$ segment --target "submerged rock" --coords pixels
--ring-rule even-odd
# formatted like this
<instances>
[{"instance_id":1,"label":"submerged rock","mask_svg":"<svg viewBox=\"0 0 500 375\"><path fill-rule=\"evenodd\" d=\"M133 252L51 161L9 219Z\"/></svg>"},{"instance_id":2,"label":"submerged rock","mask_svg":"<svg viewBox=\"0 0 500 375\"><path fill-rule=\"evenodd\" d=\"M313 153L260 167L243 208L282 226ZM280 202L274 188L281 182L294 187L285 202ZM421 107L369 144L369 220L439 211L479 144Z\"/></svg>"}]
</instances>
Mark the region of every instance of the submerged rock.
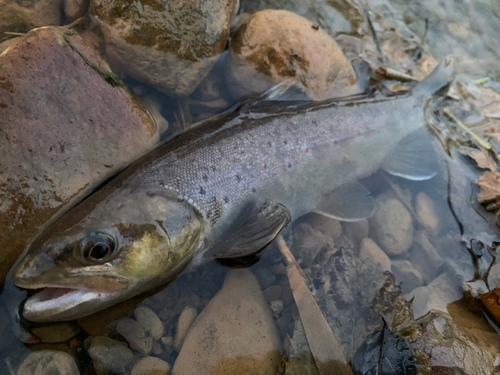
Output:
<instances>
[{"instance_id":1,"label":"submerged rock","mask_svg":"<svg viewBox=\"0 0 500 375\"><path fill-rule=\"evenodd\" d=\"M134 311L134 315L135 319L139 322L144 329L147 334L151 336L154 340L158 340L163 334L164 328L163 324L160 319L152 310L148 308L143 306L138 306Z\"/></svg>"},{"instance_id":2,"label":"submerged rock","mask_svg":"<svg viewBox=\"0 0 500 375\"><path fill-rule=\"evenodd\" d=\"M371 238L366 238L361 241L359 256L360 260L369 259L375 263L379 264L383 271L391 271L391 262L388 256L383 251Z\"/></svg>"},{"instance_id":3,"label":"submerged rock","mask_svg":"<svg viewBox=\"0 0 500 375\"><path fill-rule=\"evenodd\" d=\"M301 260L304 265L310 265L322 250L333 250L334 242L332 238L323 234L320 230L308 223L302 223L293 228L293 243L292 250L294 255Z\"/></svg>"},{"instance_id":4,"label":"submerged rock","mask_svg":"<svg viewBox=\"0 0 500 375\"><path fill-rule=\"evenodd\" d=\"M115 340L102 336L97 336L92 339L88 352L92 359L95 370L98 374L119 373L123 373L133 358L133 353L124 342Z\"/></svg>"},{"instance_id":5,"label":"submerged rock","mask_svg":"<svg viewBox=\"0 0 500 375\"><path fill-rule=\"evenodd\" d=\"M235 11L237 0L214 0L202 1L190 0L179 2L175 0L156 0L145 2L137 2L130 0L92 0L90 9L94 22L101 28L106 46L106 51L113 69L125 73L142 82L150 84L163 93L174 96L186 96L194 91L216 62L216 56L226 48L229 32L229 24Z\"/></svg>"},{"instance_id":6,"label":"submerged rock","mask_svg":"<svg viewBox=\"0 0 500 375\"><path fill-rule=\"evenodd\" d=\"M403 293L407 293L423 285L423 281L422 276L418 270L413 266L411 262L403 260L405 261L393 261L391 269L394 274L396 278L396 282L401 284L401 288Z\"/></svg>"},{"instance_id":7,"label":"submerged rock","mask_svg":"<svg viewBox=\"0 0 500 375\"><path fill-rule=\"evenodd\" d=\"M87 12L90 4L90 0L63 0L63 6L66 17L71 22L79 18L84 16Z\"/></svg>"},{"instance_id":8,"label":"submerged rock","mask_svg":"<svg viewBox=\"0 0 500 375\"><path fill-rule=\"evenodd\" d=\"M124 337L127 341L132 349L136 350L142 354L147 355L151 352L153 344L153 338L147 335L143 327L140 323L133 319L126 318L119 321L116 328L118 333Z\"/></svg>"},{"instance_id":9,"label":"submerged rock","mask_svg":"<svg viewBox=\"0 0 500 375\"><path fill-rule=\"evenodd\" d=\"M197 316L197 311L194 307L186 306L181 313L177 321L175 339L174 338L173 348L179 353L181 349L189 329Z\"/></svg>"},{"instance_id":10,"label":"submerged rock","mask_svg":"<svg viewBox=\"0 0 500 375\"><path fill-rule=\"evenodd\" d=\"M68 323L62 323L58 324L45 326L35 327L31 330L32 334L39 338L41 342L48 343L62 343L68 341L75 336L80 332L80 327L74 324Z\"/></svg>"},{"instance_id":11,"label":"submerged rock","mask_svg":"<svg viewBox=\"0 0 500 375\"><path fill-rule=\"evenodd\" d=\"M25 359L17 371L17 375L50 375L54 374L63 375L78 375L79 371L74 359L71 355L61 351L45 350L40 350L42 351L33 352Z\"/></svg>"},{"instance_id":12,"label":"submerged rock","mask_svg":"<svg viewBox=\"0 0 500 375\"><path fill-rule=\"evenodd\" d=\"M131 373L131 375L170 375L170 371L171 367L170 364L158 358L154 357L144 357L138 362L133 366Z\"/></svg>"},{"instance_id":13,"label":"submerged rock","mask_svg":"<svg viewBox=\"0 0 500 375\"><path fill-rule=\"evenodd\" d=\"M227 81L233 95L237 97L263 92L279 82L289 79L293 79L299 82L305 87L308 94L315 99L323 99L343 92L347 93L344 89L356 83L356 77L349 63L337 43L324 31L311 21L285 10L264 10L256 13L246 18L231 38L230 51L228 61L228 70Z\"/></svg>"},{"instance_id":14,"label":"submerged rock","mask_svg":"<svg viewBox=\"0 0 500 375\"><path fill-rule=\"evenodd\" d=\"M100 183L158 144L159 140L155 124L132 99L127 91L110 71L105 61L77 35L63 27L46 27L31 31L0 56L1 73L0 80L0 203L0 284L13 262L25 247L29 238L52 216L73 199L77 200L88 194Z\"/></svg>"},{"instance_id":15,"label":"submerged rock","mask_svg":"<svg viewBox=\"0 0 500 375\"><path fill-rule=\"evenodd\" d=\"M37 27L53 25L60 25L61 13L60 11L62 0L30 0L26 1L12 0L2 0L0 3L0 42L13 37L4 32L9 32L26 33L32 29Z\"/></svg>"},{"instance_id":16,"label":"submerged rock","mask_svg":"<svg viewBox=\"0 0 500 375\"><path fill-rule=\"evenodd\" d=\"M385 252L389 255L399 255L405 253L411 245L413 237L413 225L411 216L407 209L398 199L390 198L383 198L378 202L379 206L373 217L369 219L370 226L375 232L376 241Z\"/></svg>"},{"instance_id":17,"label":"submerged rock","mask_svg":"<svg viewBox=\"0 0 500 375\"><path fill-rule=\"evenodd\" d=\"M280 363L281 343L276 326L267 302L255 276L247 269L229 270L221 290L212 299L195 321L189 331L172 371L175 375L190 374L230 374L234 373L259 374L276 374Z\"/></svg>"}]
</instances>

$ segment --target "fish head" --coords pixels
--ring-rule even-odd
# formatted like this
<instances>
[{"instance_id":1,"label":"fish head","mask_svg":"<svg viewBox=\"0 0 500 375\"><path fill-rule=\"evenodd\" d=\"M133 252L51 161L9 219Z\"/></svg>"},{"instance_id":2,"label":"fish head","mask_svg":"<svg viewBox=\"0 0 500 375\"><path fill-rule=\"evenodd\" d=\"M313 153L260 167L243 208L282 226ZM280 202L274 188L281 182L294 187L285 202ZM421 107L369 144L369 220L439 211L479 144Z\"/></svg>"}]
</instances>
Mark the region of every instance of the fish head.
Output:
<instances>
[{"instance_id":1,"label":"fish head","mask_svg":"<svg viewBox=\"0 0 500 375\"><path fill-rule=\"evenodd\" d=\"M30 321L58 321L75 319L103 309L170 281L182 271L196 253L201 244L200 238L203 228L203 221L195 209L187 202L178 199L176 192L157 186L151 186L114 188L110 186L105 186L62 216L35 239L28 247L26 254L13 271L13 284L26 289L42 289L25 301L23 315Z\"/></svg>"}]
</instances>

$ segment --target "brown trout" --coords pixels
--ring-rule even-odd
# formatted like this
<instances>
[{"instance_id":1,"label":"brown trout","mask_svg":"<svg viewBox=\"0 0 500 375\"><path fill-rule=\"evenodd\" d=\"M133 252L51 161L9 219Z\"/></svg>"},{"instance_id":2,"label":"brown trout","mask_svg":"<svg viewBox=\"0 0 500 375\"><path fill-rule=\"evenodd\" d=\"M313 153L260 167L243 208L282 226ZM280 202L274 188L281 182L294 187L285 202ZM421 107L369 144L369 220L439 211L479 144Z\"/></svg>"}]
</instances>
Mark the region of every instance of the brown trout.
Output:
<instances>
[{"instance_id":1,"label":"brown trout","mask_svg":"<svg viewBox=\"0 0 500 375\"><path fill-rule=\"evenodd\" d=\"M415 180L430 179L436 172L432 155L418 139L409 135L424 125L424 108L447 89L453 78L452 60L446 59L407 95L342 101L338 100L289 106L247 105L239 111L207 122L169 141L133 164L100 189L61 217L32 241L25 255L13 272L14 284L25 289L41 289L25 302L23 315L31 321L70 320L90 314L170 281L190 264L195 267L207 259L240 257L259 252L293 219L312 211L342 220L360 220L371 216L375 209L374 200L358 181L381 168L392 174Z\"/></svg>"}]
</instances>

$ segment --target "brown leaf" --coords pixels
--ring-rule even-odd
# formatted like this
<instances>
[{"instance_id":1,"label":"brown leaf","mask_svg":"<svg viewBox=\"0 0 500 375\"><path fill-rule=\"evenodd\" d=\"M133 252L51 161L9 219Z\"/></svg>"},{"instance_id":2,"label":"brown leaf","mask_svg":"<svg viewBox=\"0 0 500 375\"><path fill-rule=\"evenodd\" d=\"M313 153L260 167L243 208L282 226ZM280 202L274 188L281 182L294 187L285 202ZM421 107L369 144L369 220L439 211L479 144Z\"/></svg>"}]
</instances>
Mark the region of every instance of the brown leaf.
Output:
<instances>
[{"instance_id":1,"label":"brown leaf","mask_svg":"<svg viewBox=\"0 0 500 375\"><path fill-rule=\"evenodd\" d=\"M500 286L489 292L483 294L479 293L480 298L483 304L498 322L500 322Z\"/></svg>"},{"instance_id":2,"label":"brown leaf","mask_svg":"<svg viewBox=\"0 0 500 375\"><path fill-rule=\"evenodd\" d=\"M480 188L480 192L478 195L478 202L482 204L492 202L500 203L500 173L496 172L485 171L476 183Z\"/></svg>"},{"instance_id":3,"label":"brown leaf","mask_svg":"<svg viewBox=\"0 0 500 375\"><path fill-rule=\"evenodd\" d=\"M475 160L479 168L484 169L489 169L490 171L494 171L498 168L496 164L484 151L476 149L470 148L466 148L464 147L459 150L462 154L466 155Z\"/></svg>"}]
</instances>

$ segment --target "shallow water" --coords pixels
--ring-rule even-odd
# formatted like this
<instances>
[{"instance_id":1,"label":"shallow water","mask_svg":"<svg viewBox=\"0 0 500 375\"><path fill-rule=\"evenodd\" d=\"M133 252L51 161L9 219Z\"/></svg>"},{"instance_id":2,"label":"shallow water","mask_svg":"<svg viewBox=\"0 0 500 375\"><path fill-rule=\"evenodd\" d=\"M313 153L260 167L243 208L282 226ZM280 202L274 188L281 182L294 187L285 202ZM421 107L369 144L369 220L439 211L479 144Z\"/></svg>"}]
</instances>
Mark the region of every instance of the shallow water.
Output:
<instances>
[{"instance_id":1,"label":"shallow water","mask_svg":"<svg viewBox=\"0 0 500 375\"><path fill-rule=\"evenodd\" d=\"M176 360L195 363L212 346L229 342L242 348L237 358L224 358L223 352L211 373L238 373L242 368L251 373L263 373L271 368L287 374L329 373L331 364L321 364L315 351L326 344L315 333L322 319L327 323L329 339L337 342L342 352L330 353L332 359L342 358L353 364L356 373L365 373L387 362L400 371L404 361L408 373L426 373L432 367L436 372L459 368L465 373L478 374L498 370L500 340L494 317L479 300L478 294L500 286L500 269L495 263L499 230L495 213L486 211L477 201L478 187L476 181L484 170L478 168L474 160L457 150L478 150L473 138L440 109L438 122L431 123L429 132L417 135L425 142L431 142L438 155L439 171L431 180L418 182L405 180L380 171L361 181L377 200L378 210L373 218L357 223L340 222L312 213L299 218L281 233L298 262L300 272L324 318L311 318L315 304L293 292L290 284L291 270L275 241L262 251L258 262L248 268L257 281L246 271L233 271L213 260L190 272L184 272L166 287L66 325L33 324L18 317L18 308L26 293L7 280L0 295L0 373L15 373L29 353L42 350L56 350L68 353L75 359L80 371L86 374L105 371L130 373L133 366L144 357L158 357L173 366ZM458 78L460 100L448 99L443 105L481 136L494 139L497 116L488 116L479 104L481 98L463 95L473 78L496 74L490 62L497 59L497 41L482 35L498 21L491 12L486 23L469 31L474 39L486 44L475 44L471 51L469 35L456 36L458 26L468 25L467 12L461 10L459 18L447 17L446 31L434 20L427 37L433 53L457 53L455 48L445 51L440 48L441 35L462 44L460 72L469 74ZM160 103L162 113L171 126L160 136L166 140L188 129L195 123L229 108L237 102L221 77L226 72L223 56L200 87L188 97L174 99L129 77L123 77L130 90L145 100ZM108 358L123 358L122 366L97 360L95 337L105 336L124 343L121 351L104 355ZM140 317L137 306L147 307L160 319L163 331L157 336ZM178 318L189 321L189 314L199 316L180 352ZM406 5L393 2L402 19L395 18L400 27L406 18L413 32L418 29L413 19L400 10ZM495 3L465 2L463 7L473 5L475 14L484 8L496 10ZM385 59L395 68L407 65L409 59L397 59L386 51ZM391 21L375 17L375 29L382 34L391 33L385 27ZM477 90L494 89L499 85L492 79ZM343 47L353 41L340 34L338 43ZM221 289L229 271L233 287ZM206 332L201 317L218 329ZM394 43L386 46L396 49L400 40L383 36ZM474 61L481 61L480 70L469 71ZM126 325L134 326L134 321L142 321L142 327L127 330ZM275 348L257 356L259 346L271 348ZM373 10L378 11L388 4L375 2ZM374 57L368 46L364 56ZM411 7L412 15L424 11ZM282 361L280 366L268 365L274 361ZM255 329L255 314L261 317ZM396 14L383 12L385 19ZM478 361L483 361L484 367L476 368ZM234 316L236 326L227 322ZM230 337L231 332L237 332L240 337ZM207 344L199 337L213 340ZM239 331L241 324L249 325Z\"/></svg>"}]
</instances>

